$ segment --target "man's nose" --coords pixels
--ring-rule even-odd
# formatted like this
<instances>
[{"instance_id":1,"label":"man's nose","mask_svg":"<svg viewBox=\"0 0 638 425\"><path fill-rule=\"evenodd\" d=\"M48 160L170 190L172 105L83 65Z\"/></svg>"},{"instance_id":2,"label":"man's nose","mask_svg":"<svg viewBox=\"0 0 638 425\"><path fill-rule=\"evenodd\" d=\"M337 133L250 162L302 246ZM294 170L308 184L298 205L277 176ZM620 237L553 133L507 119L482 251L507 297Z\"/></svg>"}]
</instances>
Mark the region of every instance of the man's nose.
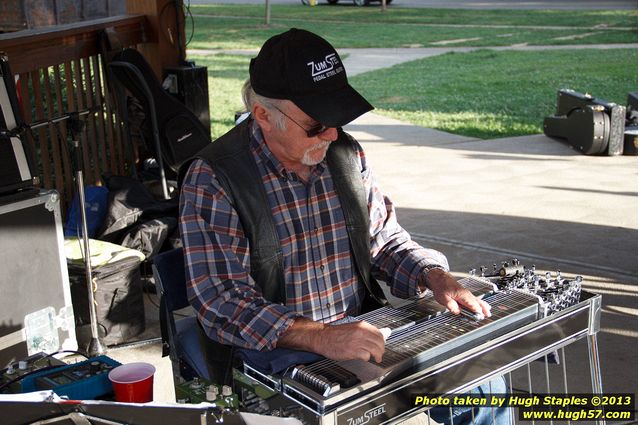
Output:
<instances>
[{"instance_id":1,"label":"man's nose","mask_svg":"<svg viewBox=\"0 0 638 425\"><path fill-rule=\"evenodd\" d=\"M337 128L328 128L328 129L319 135L320 139L326 141L332 141L336 140L338 135Z\"/></svg>"}]
</instances>

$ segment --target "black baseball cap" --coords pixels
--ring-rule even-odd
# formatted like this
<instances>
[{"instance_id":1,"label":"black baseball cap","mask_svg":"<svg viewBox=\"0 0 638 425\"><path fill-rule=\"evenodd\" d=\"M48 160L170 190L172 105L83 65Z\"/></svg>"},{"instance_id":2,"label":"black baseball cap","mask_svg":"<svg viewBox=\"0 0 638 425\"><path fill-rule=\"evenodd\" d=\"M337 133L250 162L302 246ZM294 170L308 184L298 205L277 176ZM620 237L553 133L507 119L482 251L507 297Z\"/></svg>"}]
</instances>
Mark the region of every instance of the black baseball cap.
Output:
<instances>
[{"instance_id":1,"label":"black baseball cap","mask_svg":"<svg viewBox=\"0 0 638 425\"><path fill-rule=\"evenodd\" d=\"M348 83L345 69L341 60L335 49L324 38L305 30L293 28L285 32L272 37L265 42L257 56L251 60L249 71L252 88L258 94L270 98L290 100L308 115L323 125L330 127L341 127L374 108Z\"/></svg>"}]
</instances>

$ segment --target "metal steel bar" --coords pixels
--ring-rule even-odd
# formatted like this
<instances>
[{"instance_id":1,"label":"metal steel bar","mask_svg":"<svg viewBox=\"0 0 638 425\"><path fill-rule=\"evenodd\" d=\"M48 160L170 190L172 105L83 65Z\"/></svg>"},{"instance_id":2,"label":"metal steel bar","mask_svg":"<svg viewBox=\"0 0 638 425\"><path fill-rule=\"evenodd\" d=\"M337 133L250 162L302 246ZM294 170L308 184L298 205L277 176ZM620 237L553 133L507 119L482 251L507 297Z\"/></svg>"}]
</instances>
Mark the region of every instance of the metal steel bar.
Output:
<instances>
[{"instance_id":1,"label":"metal steel bar","mask_svg":"<svg viewBox=\"0 0 638 425\"><path fill-rule=\"evenodd\" d=\"M597 340L597 334L592 334L587 336L589 358L592 383L592 392L598 394L602 394L602 381Z\"/></svg>"},{"instance_id":2,"label":"metal steel bar","mask_svg":"<svg viewBox=\"0 0 638 425\"><path fill-rule=\"evenodd\" d=\"M512 373L511 371L507 373L509 386L509 391L511 392L513 388L512 377ZM514 409L512 408L510 408L510 415L512 424L516 424L516 418L514 414Z\"/></svg>"},{"instance_id":3,"label":"metal steel bar","mask_svg":"<svg viewBox=\"0 0 638 425\"><path fill-rule=\"evenodd\" d=\"M530 363L527 363L526 368L527 366L528 380L528 389L530 396L533 392L532 379ZM536 424L535 423L534 419L533 421L532 419L532 425Z\"/></svg>"},{"instance_id":4,"label":"metal steel bar","mask_svg":"<svg viewBox=\"0 0 638 425\"><path fill-rule=\"evenodd\" d=\"M546 380L546 386L547 394L551 394L551 387L550 383L549 370L548 355L544 355L544 364ZM553 425L553 420L550 419L550 425Z\"/></svg>"},{"instance_id":5,"label":"metal steel bar","mask_svg":"<svg viewBox=\"0 0 638 425\"><path fill-rule=\"evenodd\" d=\"M597 340L597 333L592 333L587 336L589 360L590 365L590 369L592 384L592 393L598 394L602 394L602 379L600 366L599 355ZM603 419L598 419L596 423L603 425L607 422Z\"/></svg>"},{"instance_id":6,"label":"metal steel bar","mask_svg":"<svg viewBox=\"0 0 638 425\"><path fill-rule=\"evenodd\" d=\"M494 425L496 424L494 408L492 407L491 406L492 424ZM492 395L492 381L489 381L488 385L490 398ZM472 416L474 416L474 409L472 409Z\"/></svg>"}]
</instances>

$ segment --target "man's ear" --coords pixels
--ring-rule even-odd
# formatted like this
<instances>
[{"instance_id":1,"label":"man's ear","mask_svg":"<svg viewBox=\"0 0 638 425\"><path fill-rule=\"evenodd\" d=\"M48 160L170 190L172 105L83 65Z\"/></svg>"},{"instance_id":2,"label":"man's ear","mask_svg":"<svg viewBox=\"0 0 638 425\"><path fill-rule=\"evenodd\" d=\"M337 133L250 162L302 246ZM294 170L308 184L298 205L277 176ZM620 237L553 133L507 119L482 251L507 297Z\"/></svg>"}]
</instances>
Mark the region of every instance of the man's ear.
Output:
<instances>
[{"instance_id":1,"label":"man's ear","mask_svg":"<svg viewBox=\"0 0 638 425\"><path fill-rule=\"evenodd\" d=\"M254 119L261 128L263 132L268 132L272 129L273 125L271 112L258 103L254 103L252 110L252 115Z\"/></svg>"}]
</instances>

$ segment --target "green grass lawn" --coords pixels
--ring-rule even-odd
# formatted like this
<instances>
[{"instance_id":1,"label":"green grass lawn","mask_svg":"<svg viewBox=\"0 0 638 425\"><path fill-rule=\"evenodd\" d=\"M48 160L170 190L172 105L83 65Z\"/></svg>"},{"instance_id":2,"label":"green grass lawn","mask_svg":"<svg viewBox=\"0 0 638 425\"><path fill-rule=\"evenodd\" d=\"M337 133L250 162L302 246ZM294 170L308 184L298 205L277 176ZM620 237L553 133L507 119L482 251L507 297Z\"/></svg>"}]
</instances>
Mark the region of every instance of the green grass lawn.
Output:
<instances>
[{"instance_id":1,"label":"green grass lawn","mask_svg":"<svg viewBox=\"0 0 638 425\"><path fill-rule=\"evenodd\" d=\"M255 49L260 47L266 39L291 27L303 28L318 34L325 38L338 48L348 47L355 48L386 47L435 47L444 41L449 46L501 46L525 43L535 45L585 44L610 43L638 43L638 31L621 30L573 29L492 27L469 27L393 24L381 24L372 22L348 23L299 19L293 20L276 20L269 26L265 26L258 19L196 17L196 33L187 48L202 49ZM463 41L449 43L450 39ZM580 37L574 39L568 37Z\"/></svg>"},{"instance_id":2,"label":"green grass lawn","mask_svg":"<svg viewBox=\"0 0 638 425\"><path fill-rule=\"evenodd\" d=\"M365 22L371 23L434 24L463 25L471 24L480 25L550 26L590 27L604 25L610 27L629 27L636 28L638 24L638 15L637 11L617 10L592 10L582 11L568 10L483 10L420 8L404 8L391 6L385 13L376 7L361 8L342 5L336 7L323 4L315 8L292 5L271 5L271 15L272 21L284 20L353 22L359 24ZM193 15L208 15L220 17L250 17L263 21L265 9L263 5L237 5L219 4L217 5L192 5L190 9Z\"/></svg>"},{"instance_id":3,"label":"green grass lawn","mask_svg":"<svg viewBox=\"0 0 638 425\"><path fill-rule=\"evenodd\" d=\"M377 112L419 125L474 137L489 138L541 133L543 117L554 113L557 90L562 88L591 93L597 97L625 105L627 92L638 90L638 54L635 49L568 49L533 52L481 50L469 53L450 53L352 77L350 82L377 107ZM637 28L638 14L634 11L548 11L420 9L392 8L384 14L377 8L272 6L272 25L263 25L263 6L191 6L195 19L195 33L188 47L203 49L257 49L268 38L293 26L307 29L322 35L337 47L398 47L433 46L442 41L448 46L496 46L520 44L545 45L638 42L638 30L613 28ZM232 127L234 113L242 108L239 91L247 75L249 57L226 55L190 56L199 64L208 66L212 136L216 138ZM565 38L573 35L584 36L576 39Z\"/></svg>"},{"instance_id":4,"label":"green grass lawn","mask_svg":"<svg viewBox=\"0 0 638 425\"><path fill-rule=\"evenodd\" d=\"M638 43L638 11L625 11L497 10L487 10L390 8L385 13L374 7L363 8L351 7L313 7L273 5L271 9L271 26L264 26L264 5L209 5L190 7L195 16L195 29L189 48L257 48L269 37L291 27L304 28L324 36L336 47L381 47L432 46L438 42L453 39L471 39L454 45L477 46L494 46L524 43L539 45L612 43Z\"/></svg>"},{"instance_id":5,"label":"green grass lawn","mask_svg":"<svg viewBox=\"0 0 638 425\"><path fill-rule=\"evenodd\" d=\"M467 53L451 53L407 63L352 78L352 83L381 113L418 125L473 137L490 138L541 133L543 118L555 113L557 89L568 88L624 105L627 100L627 92L638 90L638 73L631 64L638 64L638 53L635 49L601 50L579 50L537 51L503 51L483 50Z\"/></svg>"}]
</instances>

